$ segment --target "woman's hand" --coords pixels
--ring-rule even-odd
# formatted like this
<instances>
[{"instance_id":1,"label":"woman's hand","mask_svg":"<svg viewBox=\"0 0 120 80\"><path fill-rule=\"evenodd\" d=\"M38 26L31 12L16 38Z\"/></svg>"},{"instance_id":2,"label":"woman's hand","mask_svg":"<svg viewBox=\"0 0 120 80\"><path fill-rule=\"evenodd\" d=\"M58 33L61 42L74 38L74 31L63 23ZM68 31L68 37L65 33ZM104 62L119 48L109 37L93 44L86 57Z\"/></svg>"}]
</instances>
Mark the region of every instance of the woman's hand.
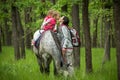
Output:
<instances>
[{"instance_id":1,"label":"woman's hand","mask_svg":"<svg viewBox=\"0 0 120 80\"><path fill-rule=\"evenodd\" d=\"M67 49L66 48L62 48L62 52L65 54Z\"/></svg>"},{"instance_id":2,"label":"woman's hand","mask_svg":"<svg viewBox=\"0 0 120 80\"><path fill-rule=\"evenodd\" d=\"M66 50L66 48L62 48L62 54L64 62L65 64L66 62L66 57L65 56L67 48Z\"/></svg>"}]
</instances>

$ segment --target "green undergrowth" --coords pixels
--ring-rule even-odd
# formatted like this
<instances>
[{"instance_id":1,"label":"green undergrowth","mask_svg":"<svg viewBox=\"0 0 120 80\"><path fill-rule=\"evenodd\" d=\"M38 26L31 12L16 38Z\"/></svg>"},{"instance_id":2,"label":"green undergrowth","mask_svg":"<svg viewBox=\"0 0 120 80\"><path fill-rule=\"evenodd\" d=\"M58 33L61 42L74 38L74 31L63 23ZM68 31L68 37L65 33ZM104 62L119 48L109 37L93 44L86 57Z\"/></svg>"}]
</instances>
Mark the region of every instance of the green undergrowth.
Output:
<instances>
[{"instance_id":1,"label":"green undergrowth","mask_svg":"<svg viewBox=\"0 0 120 80\"><path fill-rule=\"evenodd\" d=\"M13 47L8 47L4 46L2 49L2 53L0 53L0 80L117 80L117 76L116 61L116 53L115 49L111 48L111 60L103 65L102 66L102 62L104 54L104 49L100 48L93 48L92 51L92 60L93 68L93 72L89 73L86 73L85 68L85 50L86 49L82 48L81 49L80 69L75 69L75 76L73 77L68 78L61 76L54 76L53 71L53 64L51 64L50 69L50 75L41 74L39 70L39 67L37 63L37 60L32 50L26 50L26 59L21 59L17 61L14 58L14 51Z\"/></svg>"}]
</instances>

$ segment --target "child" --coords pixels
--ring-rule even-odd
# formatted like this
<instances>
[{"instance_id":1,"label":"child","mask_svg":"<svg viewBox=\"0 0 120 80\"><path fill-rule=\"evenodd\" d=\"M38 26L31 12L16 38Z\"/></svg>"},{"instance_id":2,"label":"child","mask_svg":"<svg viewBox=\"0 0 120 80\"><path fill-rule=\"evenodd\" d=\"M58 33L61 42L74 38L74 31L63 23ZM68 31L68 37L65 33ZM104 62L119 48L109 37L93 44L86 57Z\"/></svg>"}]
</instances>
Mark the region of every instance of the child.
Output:
<instances>
[{"instance_id":1,"label":"child","mask_svg":"<svg viewBox=\"0 0 120 80\"><path fill-rule=\"evenodd\" d=\"M52 13L51 16L47 16L44 20L42 27L43 30L48 31L46 30L51 30L55 32L56 30L55 31L56 20L60 19L59 18L59 13L56 11L52 11L54 12L50 12ZM44 24L45 21L45 26Z\"/></svg>"},{"instance_id":2,"label":"child","mask_svg":"<svg viewBox=\"0 0 120 80\"><path fill-rule=\"evenodd\" d=\"M46 24L50 22L50 18L51 18L54 12L54 10L49 10L47 16L45 17L43 22L41 26L41 29L43 29L43 28Z\"/></svg>"},{"instance_id":3,"label":"child","mask_svg":"<svg viewBox=\"0 0 120 80\"><path fill-rule=\"evenodd\" d=\"M40 46L37 44L37 39L39 43L39 40L41 33L48 30L52 30L52 31L56 32L56 26L55 28L56 22L56 20L59 19L59 13L57 11L51 10L47 13L49 14L45 17L43 22L41 26L41 30L37 30L34 34L32 42L32 45L36 45L34 46L36 47Z\"/></svg>"}]
</instances>

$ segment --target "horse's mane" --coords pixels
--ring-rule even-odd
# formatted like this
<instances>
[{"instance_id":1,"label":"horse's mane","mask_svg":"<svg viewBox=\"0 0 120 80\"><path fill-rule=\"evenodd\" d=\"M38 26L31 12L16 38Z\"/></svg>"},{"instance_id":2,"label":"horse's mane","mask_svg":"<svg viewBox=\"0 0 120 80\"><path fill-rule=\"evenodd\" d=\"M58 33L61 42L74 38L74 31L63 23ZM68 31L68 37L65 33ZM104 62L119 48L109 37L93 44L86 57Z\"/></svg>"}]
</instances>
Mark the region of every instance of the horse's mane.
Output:
<instances>
[{"instance_id":1,"label":"horse's mane","mask_svg":"<svg viewBox=\"0 0 120 80\"><path fill-rule=\"evenodd\" d=\"M57 33L56 33L52 31L49 32L51 32L51 36L52 35L56 45L61 53L62 53L61 50L61 44L57 36Z\"/></svg>"}]
</instances>

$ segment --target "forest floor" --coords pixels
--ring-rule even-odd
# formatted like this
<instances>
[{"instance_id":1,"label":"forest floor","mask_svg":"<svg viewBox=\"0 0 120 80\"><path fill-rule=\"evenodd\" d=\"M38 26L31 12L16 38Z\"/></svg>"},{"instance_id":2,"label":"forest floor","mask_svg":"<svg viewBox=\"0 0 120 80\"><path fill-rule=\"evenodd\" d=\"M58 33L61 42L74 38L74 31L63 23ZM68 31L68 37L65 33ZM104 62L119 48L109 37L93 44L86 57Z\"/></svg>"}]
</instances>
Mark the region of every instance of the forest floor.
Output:
<instances>
[{"instance_id":1,"label":"forest floor","mask_svg":"<svg viewBox=\"0 0 120 80\"><path fill-rule=\"evenodd\" d=\"M117 80L117 72L116 55L116 50L113 48L111 48L111 60L105 64L103 65L102 66L102 61L104 54L104 49L102 48L93 48L92 51L92 60L93 68L93 72L88 74L85 73L85 49L81 47L80 68L79 70L75 70L75 77L70 78L66 78L62 76L57 76L57 77L53 75L53 67L51 63L50 70L50 75L41 74L39 70L39 66L38 66L36 58L32 50L26 50L26 59L22 59L18 61L17 62L14 58L14 51L13 47L9 47L3 46L2 51L2 53L0 53L0 80Z\"/></svg>"}]
</instances>

